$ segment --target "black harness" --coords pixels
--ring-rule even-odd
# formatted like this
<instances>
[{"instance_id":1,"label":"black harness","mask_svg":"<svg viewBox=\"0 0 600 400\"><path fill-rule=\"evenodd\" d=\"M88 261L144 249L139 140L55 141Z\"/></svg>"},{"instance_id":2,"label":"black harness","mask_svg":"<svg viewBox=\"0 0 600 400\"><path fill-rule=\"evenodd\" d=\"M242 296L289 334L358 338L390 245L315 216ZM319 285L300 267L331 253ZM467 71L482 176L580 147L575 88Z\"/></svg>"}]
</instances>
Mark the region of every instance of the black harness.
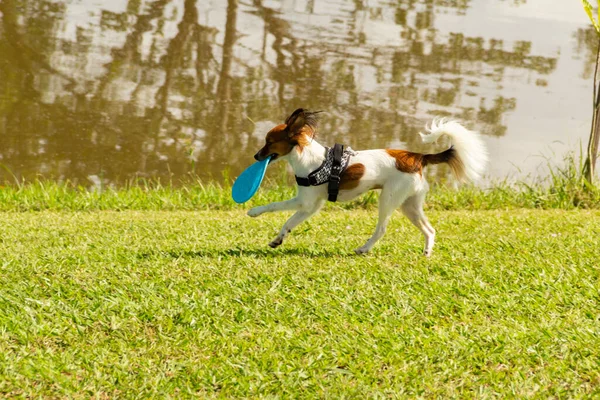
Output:
<instances>
[{"instance_id":1,"label":"black harness","mask_svg":"<svg viewBox=\"0 0 600 400\"><path fill-rule=\"evenodd\" d=\"M333 148L327 148L327 155L321 166L309 174L308 177L295 177L298 185L306 187L311 186L318 186L328 182L328 201L335 202L338 196L341 176L348 165L350 158L354 153L349 147L345 149L343 145L336 143Z\"/></svg>"}]
</instances>

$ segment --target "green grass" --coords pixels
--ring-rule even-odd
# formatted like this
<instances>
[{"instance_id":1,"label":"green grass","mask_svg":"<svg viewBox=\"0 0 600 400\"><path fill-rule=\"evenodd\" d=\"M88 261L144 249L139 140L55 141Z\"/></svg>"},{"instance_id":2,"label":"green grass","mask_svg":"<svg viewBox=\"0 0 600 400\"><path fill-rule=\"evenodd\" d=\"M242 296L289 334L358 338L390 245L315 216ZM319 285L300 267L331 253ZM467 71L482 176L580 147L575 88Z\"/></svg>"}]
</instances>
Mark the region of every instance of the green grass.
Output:
<instances>
[{"instance_id":1,"label":"green grass","mask_svg":"<svg viewBox=\"0 0 600 400\"><path fill-rule=\"evenodd\" d=\"M0 186L0 211L30 211L51 210L55 211L134 210L230 210L246 208L253 205L289 199L295 195L296 189L291 183L270 181L264 184L252 200L242 207L232 201L230 186L197 181L187 182L183 186L163 185L159 182L143 181L116 188L104 188L100 190L92 190L66 182L62 183L50 181L36 181L17 185ZM600 187L584 187L582 183L566 179L550 184L546 182L532 184L499 182L488 188L480 188L472 186L464 186L454 189L441 185L434 185L427 198L428 209L445 210L482 210L527 208L550 209L600 209ZM352 202L334 204L333 208L351 209L376 207L378 200L378 194L375 190Z\"/></svg>"},{"instance_id":2,"label":"green grass","mask_svg":"<svg viewBox=\"0 0 600 400\"><path fill-rule=\"evenodd\" d=\"M274 251L267 246L287 216L279 214L250 219L241 211L3 212L0 236L0 395L40 398L186 398L190 397L377 398L389 397L526 398L590 398L600 396L600 247L600 210L555 210L429 211L430 220L439 233L432 258L421 257L422 237L401 215L395 216L385 237L369 256L354 256L351 250L364 243L375 225L376 211L325 211L294 231L284 245ZM51 193L43 206L34 202L6 209L98 209L78 203L54 203Z\"/></svg>"},{"instance_id":3,"label":"green grass","mask_svg":"<svg viewBox=\"0 0 600 400\"><path fill-rule=\"evenodd\" d=\"M238 205L231 199L231 181L226 173L223 178L224 183L206 182L190 177L165 184L158 180L146 179L132 180L118 187L111 186L92 189L72 183L41 179L23 183L16 179L0 187L0 211L31 211L50 210L54 211L141 210L163 211L168 210L239 210L249 206L292 198L296 194L295 183L281 163L269 170L264 183L252 200L242 207ZM435 210L485 210L527 208L536 209L600 209L600 186L591 185L583 178L582 171L583 166L582 159L567 154L561 166L549 166L549 175L542 179L515 182L501 181L493 182L486 187L464 186L454 189L444 184L434 184L427 198L427 208ZM352 202L328 205L338 209L373 209L378 204L378 191L373 191Z\"/></svg>"}]
</instances>

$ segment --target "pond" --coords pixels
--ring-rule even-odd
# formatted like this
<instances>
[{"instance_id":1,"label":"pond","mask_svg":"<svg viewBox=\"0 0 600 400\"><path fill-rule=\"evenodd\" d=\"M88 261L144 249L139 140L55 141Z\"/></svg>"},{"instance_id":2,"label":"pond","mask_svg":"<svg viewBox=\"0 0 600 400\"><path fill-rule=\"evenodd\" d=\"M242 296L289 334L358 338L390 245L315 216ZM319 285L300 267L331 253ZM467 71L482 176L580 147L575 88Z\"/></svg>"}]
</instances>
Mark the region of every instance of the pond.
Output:
<instances>
[{"instance_id":1,"label":"pond","mask_svg":"<svg viewBox=\"0 0 600 400\"><path fill-rule=\"evenodd\" d=\"M1 0L0 5L0 163L3 182L44 177L91 185L100 182L118 184L140 177L176 181L187 176L221 180L224 174L235 176L253 161L252 156L262 145L265 133L297 107L324 110L318 139L324 144L344 143L356 148L406 148L418 151L441 150L420 145L417 133L435 116L455 117L483 133L491 155L488 178L542 176L548 160L561 160L564 154L586 146L591 114L591 86L596 39L579 1L517 0L226 0ZM429 171L432 180L444 178L445 171Z\"/></svg>"}]
</instances>

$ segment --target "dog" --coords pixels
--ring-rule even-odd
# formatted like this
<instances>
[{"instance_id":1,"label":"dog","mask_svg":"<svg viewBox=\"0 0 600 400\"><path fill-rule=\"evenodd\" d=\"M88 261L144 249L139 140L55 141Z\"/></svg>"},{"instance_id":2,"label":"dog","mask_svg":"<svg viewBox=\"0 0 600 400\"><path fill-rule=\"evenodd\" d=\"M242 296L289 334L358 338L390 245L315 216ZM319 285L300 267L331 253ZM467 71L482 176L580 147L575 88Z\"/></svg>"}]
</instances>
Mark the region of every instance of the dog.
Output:
<instances>
[{"instance_id":1,"label":"dog","mask_svg":"<svg viewBox=\"0 0 600 400\"><path fill-rule=\"evenodd\" d=\"M423 154L401 150L384 149L366 150L353 152L345 169L340 175L338 201L349 201L370 190L381 189L378 208L379 216L375 231L365 244L355 250L355 254L364 254L370 251L385 232L394 210L400 207L405 216L423 233L425 240L423 254L428 257L432 254L436 232L423 212L423 205L429 186L423 175L423 168L429 165L446 163L459 181L475 181L481 177L487 161L487 151L478 133L466 129L456 121L433 120L427 134L420 133L423 143L434 143L443 134L448 135L453 146L437 154ZM323 165L329 150L315 140L319 112L312 112L301 108L294 111L283 123L272 128L266 135L266 143L254 156L258 162L271 156L271 161L287 160L297 177L306 177ZM288 234L297 226L318 212L328 200L328 185L321 184L317 186L299 186L296 198L285 201L276 202L250 209L247 214L253 218L268 212L292 210L296 211L286 222L275 239L268 244L273 249L281 245Z\"/></svg>"}]
</instances>

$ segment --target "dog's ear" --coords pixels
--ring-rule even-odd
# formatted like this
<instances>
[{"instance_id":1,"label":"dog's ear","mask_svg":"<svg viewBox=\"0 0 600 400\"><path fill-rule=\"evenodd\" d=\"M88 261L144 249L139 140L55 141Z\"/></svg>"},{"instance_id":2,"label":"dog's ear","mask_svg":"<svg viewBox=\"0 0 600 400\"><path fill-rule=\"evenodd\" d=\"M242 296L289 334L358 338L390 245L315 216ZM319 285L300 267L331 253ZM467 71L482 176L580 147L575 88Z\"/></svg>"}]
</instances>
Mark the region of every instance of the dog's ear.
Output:
<instances>
[{"instance_id":1,"label":"dog's ear","mask_svg":"<svg viewBox=\"0 0 600 400\"><path fill-rule=\"evenodd\" d=\"M299 108L292 113L286 120L285 122L291 135L295 134L303 128L306 123L306 119L305 110L301 108Z\"/></svg>"}]
</instances>

